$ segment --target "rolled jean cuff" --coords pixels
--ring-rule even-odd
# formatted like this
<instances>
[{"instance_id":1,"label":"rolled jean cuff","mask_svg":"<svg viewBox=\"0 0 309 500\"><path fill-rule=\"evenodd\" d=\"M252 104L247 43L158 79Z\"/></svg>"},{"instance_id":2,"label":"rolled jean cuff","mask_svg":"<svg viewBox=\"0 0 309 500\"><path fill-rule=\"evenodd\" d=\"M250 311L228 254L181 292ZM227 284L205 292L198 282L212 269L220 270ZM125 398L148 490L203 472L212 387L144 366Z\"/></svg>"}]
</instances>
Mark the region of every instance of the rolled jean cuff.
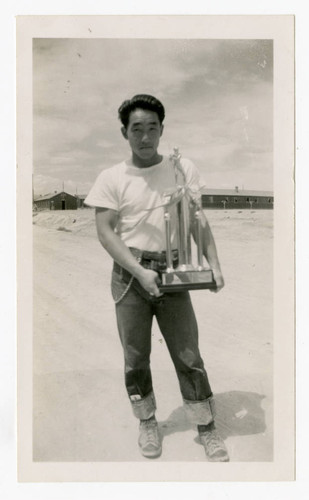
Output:
<instances>
[{"instance_id":1,"label":"rolled jean cuff","mask_svg":"<svg viewBox=\"0 0 309 500\"><path fill-rule=\"evenodd\" d=\"M151 391L149 394L141 399L137 400L133 400L133 397L130 397L130 400L133 412L135 416L136 417L141 420L145 420L150 418L154 415L156 408L156 403L154 393Z\"/></svg>"},{"instance_id":2,"label":"rolled jean cuff","mask_svg":"<svg viewBox=\"0 0 309 500\"><path fill-rule=\"evenodd\" d=\"M184 408L188 419L192 424L199 425L206 425L213 421L216 414L215 407L215 402L212 396L204 400L199 401L195 401L183 400L184 404Z\"/></svg>"}]
</instances>

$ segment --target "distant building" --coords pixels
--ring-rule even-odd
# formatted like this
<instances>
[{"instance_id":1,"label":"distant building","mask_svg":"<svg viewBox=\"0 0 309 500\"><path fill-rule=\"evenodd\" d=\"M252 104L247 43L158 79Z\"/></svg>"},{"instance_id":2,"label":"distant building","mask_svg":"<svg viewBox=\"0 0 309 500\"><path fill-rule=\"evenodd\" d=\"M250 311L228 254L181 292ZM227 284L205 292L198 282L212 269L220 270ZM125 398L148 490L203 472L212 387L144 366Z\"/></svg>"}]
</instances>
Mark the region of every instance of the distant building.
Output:
<instances>
[{"instance_id":1,"label":"distant building","mask_svg":"<svg viewBox=\"0 0 309 500\"><path fill-rule=\"evenodd\" d=\"M88 208L87 205L84 205L84 201L87 196L88 195L75 195L77 199L77 208Z\"/></svg>"},{"instance_id":2,"label":"distant building","mask_svg":"<svg viewBox=\"0 0 309 500\"><path fill-rule=\"evenodd\" d=\"M37 210L45 210L43 209L52 210L74 210L78 208L78 201L77 197L63 191L59 193L55 192L51 194L36 197L34 200L34 204L37 208Z\"/></svg>"},{"instance_id":3,"label":"distant building","mask_svg":"<svg viewBox=\"0 0 309 500\"><path fill-rule=\"evenodd\" d=\"M274 199L273 192L269 191L240 190L236 185L235 189L208 189L206 188L202 190L202 204L203 208L224 209L273 209Z\"/></svg>"}]
</instances>

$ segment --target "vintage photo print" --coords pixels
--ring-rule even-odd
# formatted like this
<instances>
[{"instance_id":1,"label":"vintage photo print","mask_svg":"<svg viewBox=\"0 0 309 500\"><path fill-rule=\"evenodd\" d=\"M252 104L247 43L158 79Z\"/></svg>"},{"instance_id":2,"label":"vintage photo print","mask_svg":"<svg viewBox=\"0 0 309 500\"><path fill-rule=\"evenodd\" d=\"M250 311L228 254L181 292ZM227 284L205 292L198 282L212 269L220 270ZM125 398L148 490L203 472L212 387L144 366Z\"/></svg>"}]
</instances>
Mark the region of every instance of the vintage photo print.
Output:
<instances>
[{"instance_id":1,"label":"vintage photo print","mask_svg":"<svg viewBox=\"0 0 309 500\"><path fill-rule=\"evenodd\" d=\"M293 16L22 16L17 19L18 221L18 463L20 481L254 481L291 480L294 476L294 405L293 194L294 142ZM174 280L172 288L152 293L144 276L126 281L125 249L115 250L114 236L142 253L132 254L149 273L158 272L161 279ZM169 190L168 204L175 210L170 222L168 209L157 201L168 184L169 167L172 162L184 172L184 181ZM119 107L136 96L152 96L165 107L163 120L157 103L143 109L143 97L128 112L127 122ZM163 278L156 254L164 252L167 265L177 251L177 268ZM194 211L196 233L190 238L185 206ZM210 268L218 294L207 288L204 268ZM116 219L107 219L114 235L105 240L106 209ZM149 346L145 347L145 331L151 327ZM149 424L155 411L155 431Z\"/></svg>"}]
</instances>

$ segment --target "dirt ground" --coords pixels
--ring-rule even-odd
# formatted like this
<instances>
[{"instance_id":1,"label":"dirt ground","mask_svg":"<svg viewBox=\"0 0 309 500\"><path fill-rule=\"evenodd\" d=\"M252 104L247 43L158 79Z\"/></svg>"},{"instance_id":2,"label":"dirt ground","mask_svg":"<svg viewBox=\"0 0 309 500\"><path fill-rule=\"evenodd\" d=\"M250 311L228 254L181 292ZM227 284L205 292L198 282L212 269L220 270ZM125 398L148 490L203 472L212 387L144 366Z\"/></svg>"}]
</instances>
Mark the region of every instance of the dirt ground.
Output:
<instances>
[{"instance_id":1,"label":"dirt ground","mask_svg":"<svg viewBox=\"0 0 309 500\"><path fill-rule=\"evenodd\" d=\"M34 357L33 444L33 457L35 461L61 462L147 461L140 453L137 446L138 423L132 414L123 379L123 357L116 326L113 301L110 292L110 274L112 262L97 240L92 209L73 211L35 213L33 217L34 257L34 312L33 353ZM216 400L217 410L217 427L228 446L231 462L258 462L273 461L273 391L272 323L273 305L273 214L271 210L249 211L220 211L206 212L215 237L226 285L218 295L207 291L192 291L191 295L199 325L200 348ZM154 387L158 406L157 417L163 439L163 454L157 461L206 461L205 453L197 438L196 430L188 424L183 413L181 397L174 369L158 327L154 323L153 334L152 367Z\"/></svg>"}]
</instances>

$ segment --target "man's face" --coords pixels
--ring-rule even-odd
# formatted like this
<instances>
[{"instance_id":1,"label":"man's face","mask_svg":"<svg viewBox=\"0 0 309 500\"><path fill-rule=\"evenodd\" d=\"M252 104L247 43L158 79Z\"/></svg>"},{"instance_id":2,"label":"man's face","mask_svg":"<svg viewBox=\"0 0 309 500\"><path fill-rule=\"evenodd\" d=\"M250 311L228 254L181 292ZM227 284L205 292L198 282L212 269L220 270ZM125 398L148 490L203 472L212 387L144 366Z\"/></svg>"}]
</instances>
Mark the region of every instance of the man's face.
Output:
<instances>
[{"instance_id":1,"label":"man's face","mask_svg":"<svg viewBox=\"0 0 309 500\"><path fill-rule=\"evenodd\" d=\"M160 123L157 113L149 110L137 109L130 113L129 122L127 128L122 127L122 132L124 136L129 142L133 155L142 161L148 161L157 156L157 150L161 136L163 131L163 127Z\"/></svg>"}]
</instances>

